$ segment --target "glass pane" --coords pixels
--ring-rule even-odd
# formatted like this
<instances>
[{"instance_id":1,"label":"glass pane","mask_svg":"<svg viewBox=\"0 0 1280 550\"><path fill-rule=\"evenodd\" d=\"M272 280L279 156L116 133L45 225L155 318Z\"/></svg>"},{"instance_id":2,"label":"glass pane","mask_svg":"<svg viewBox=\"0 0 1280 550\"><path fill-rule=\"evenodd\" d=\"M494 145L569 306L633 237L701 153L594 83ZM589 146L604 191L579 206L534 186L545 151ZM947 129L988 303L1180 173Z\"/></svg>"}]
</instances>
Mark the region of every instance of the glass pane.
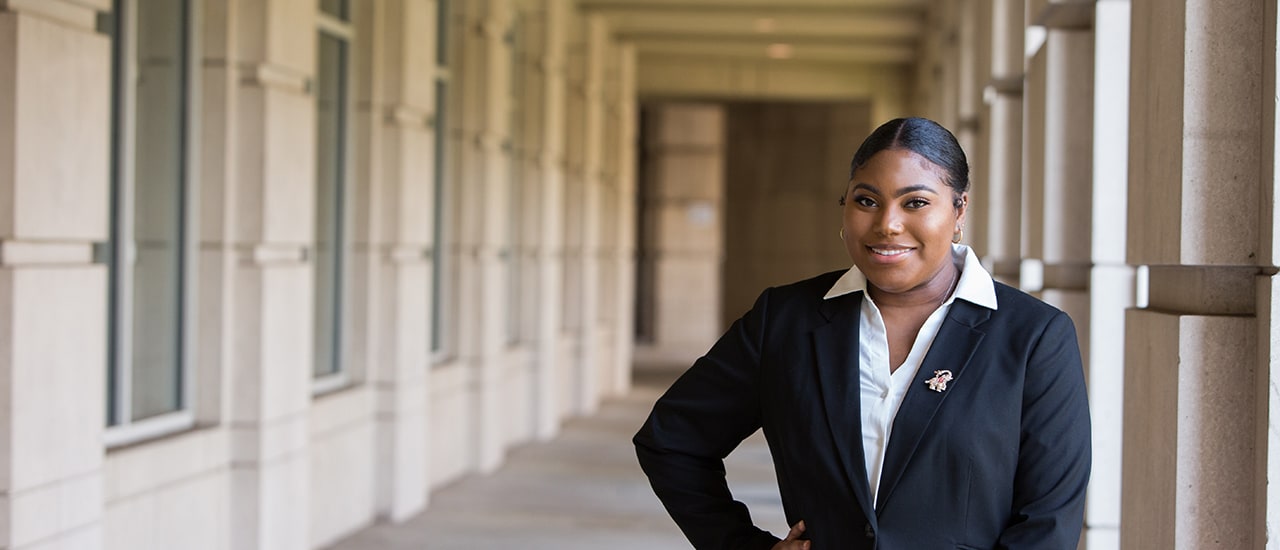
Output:
<instances>
[{"instance_id":1,"label":"glass pane","mask_svg":"<svg viewBox=\"0 0 1280 550\"><path fill-rule=\"evenodd\" d=\"M431 295L432 311L431 348L433 352L439 352L442 348L445 305L443 299L445 244L444 226L445 174L446 147L449 139L447 132L447 95L448 89L446 81L438 80L436 84L434 127L434 162L433 171L434 203L433 251Z\"/></svg>"},{"instance_id":2,"label":"glass pane","mask_svg":"<svg viewBox=\"0 0 1280 550\"><path fill-rule=\"evenodd\" d=\"M185 169L184 165L186 92L185 3L168 0L136 0L136 79L133 90L136 95L133 192L132 369L130 416L132 421L183 408L182 374L183 296ZM119 261L131 261L127 252Z\"/></svg>"},{"instance_id":3,"label":"glass pane","mask_svg":"<svg viewBox=\"0 0 1280 550\"><path fill-rule=\"evenodd\" d=\"M345 21L349 19L349 4L348 0L320 0L320 10L324 13Z\"/></svg>"},{"instance_id":4,"label":"glass pane","mask_svg":"<svg viewBox=\"0 0 1280 550\"><path fill-rule=\"evenodd\" d=\"M339 38L320 32L316 86L317 124L316 173L317 177L314 255L314 305L314 375L321 376L336 373L341 369L341 338L339 321L341 317L344 252L343 203L346 108L346 78L347 44Z\"/></svg>"}]
</instances>

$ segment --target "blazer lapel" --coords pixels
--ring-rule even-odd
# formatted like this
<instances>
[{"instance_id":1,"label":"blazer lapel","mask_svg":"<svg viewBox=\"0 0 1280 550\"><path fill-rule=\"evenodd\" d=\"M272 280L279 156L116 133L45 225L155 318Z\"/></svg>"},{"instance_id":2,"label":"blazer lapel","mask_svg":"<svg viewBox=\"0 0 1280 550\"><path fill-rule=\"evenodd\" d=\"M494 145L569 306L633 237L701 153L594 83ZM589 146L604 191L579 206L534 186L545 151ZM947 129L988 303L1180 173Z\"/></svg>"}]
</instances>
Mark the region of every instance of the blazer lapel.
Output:
<instances>
[{"instance_id":1,"label":"blazer lapel","mask_svg":"<svg viewBox=\"0 0 1280 550\"><path fill-rule=\"evenodd\" d=\"M990 310L962 300L955 300L951 308L904 398L894 421L885 455L876 508L877 515L884 507L939 407L951 391L931 391L927 383L936 370L951 370L953 378L948 385L964 384L963 373L985 334L975 328L990 317Z\"/></svg>"},{"instance_id":2,"label":"blazer lapel","mask_svg":"<svg viewBox=\"0 0 1280 550\"><path fill-rule=\"evenodd\" d=\"M814 330L812 334L816 361L816 378L821 389L821 399L826 412L827 422L842 464L854 494L867 516L868 521L875 522L861 436L860 389L860 375L857 367L859 355L858 339L861 292L843 296L823 301L820 310L829 323Z\"/></svg>"}]
</instances>

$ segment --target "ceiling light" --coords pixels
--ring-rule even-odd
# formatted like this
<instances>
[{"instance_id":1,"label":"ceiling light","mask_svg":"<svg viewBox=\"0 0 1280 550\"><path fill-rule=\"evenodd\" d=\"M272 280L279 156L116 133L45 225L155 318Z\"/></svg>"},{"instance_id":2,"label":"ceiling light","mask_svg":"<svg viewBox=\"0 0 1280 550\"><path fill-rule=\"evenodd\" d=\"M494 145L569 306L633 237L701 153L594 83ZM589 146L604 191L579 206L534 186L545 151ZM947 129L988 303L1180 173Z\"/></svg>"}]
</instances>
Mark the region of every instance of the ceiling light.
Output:
<instances>
[{"instance_id":1,"label":"ceiling light","mask_svg":"<svg viewBox=\"0 0 1280 550\"><path fill-rule=\"evenodd\" d=\"M793 50L791 44L781 43L775 43L769 45L766 50L766 53L769 58L776 59L787 59L791 58L793 54Z\"/></svg>"}]
</instances>

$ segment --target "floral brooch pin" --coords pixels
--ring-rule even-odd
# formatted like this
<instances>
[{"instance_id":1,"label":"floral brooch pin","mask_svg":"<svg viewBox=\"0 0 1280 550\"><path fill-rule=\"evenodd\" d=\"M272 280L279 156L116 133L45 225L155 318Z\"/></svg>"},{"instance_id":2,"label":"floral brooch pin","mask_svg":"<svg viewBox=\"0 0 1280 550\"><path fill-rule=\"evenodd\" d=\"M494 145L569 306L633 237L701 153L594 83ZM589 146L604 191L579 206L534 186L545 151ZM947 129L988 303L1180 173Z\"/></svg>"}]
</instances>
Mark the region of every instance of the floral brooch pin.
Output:
<instances>
[{"instance_id":1,"label":"floral brooch pin","mask_svg":"<svg viewBox=\"0 0 1280 550\"><path fill-rule=\"evenodd\" d=\"M930 390L937 392L942 392L946 390L948 382L953 381L953 373L949 370L936 370L933 377L926 380Z\"/></svg>"}]
</instances>

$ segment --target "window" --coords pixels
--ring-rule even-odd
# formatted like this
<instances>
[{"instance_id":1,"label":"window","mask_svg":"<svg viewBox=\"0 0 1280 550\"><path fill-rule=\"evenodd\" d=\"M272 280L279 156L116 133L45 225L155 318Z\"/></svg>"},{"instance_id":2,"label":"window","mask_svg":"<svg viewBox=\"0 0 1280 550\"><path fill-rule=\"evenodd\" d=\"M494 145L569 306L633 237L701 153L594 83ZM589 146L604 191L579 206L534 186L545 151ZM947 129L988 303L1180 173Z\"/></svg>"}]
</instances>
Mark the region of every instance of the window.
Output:
<instances>
[{"instance_id":1,"label":"window","mask_svg":"<svg viewBox=\"0 0 1280 550\"><path fill-rule=\"evenodd\" d=\"M450 152L449 117L449 57L451 53L449 46L451 17L449 2L445 0L437 0L436 40L436 75L433 126L434 136L433 199L433 234L431 288L432 318L430 339L432 353L438 360L447 354L446 344L449 304L445 303L446 295L445 290L449 285L447 263L451 260L446 252L447 226L447 159Z\"/></svg>"},{"instance_id":2,"label":"window","mask_svg":"<svg viewBox=\"0 0 1280 550\"><path fill-rule=\"evenodd\" d=\"M194 422L190 382L193 362L194 239L192 145L193 127L191 1L178 0L115 0L112 12L100 20L112 41L112 157L110 236L100 255L108 267L108 288L107 444L118 445L190 427Z\"/></svg>"},{"instance_id":3,"label":"window","mask_svg":"<svg viewBox=\"0 0 1280 550\"><path fill-rule=\"evenodd\" d=\"M347 259L349 254L347 211L347 171L349 107L349 68L351 32L348 0L320 0L320 12L317 16L317 62L314 90L316 101L316 173L314 238L313 247L314 293L313 342L315 391L322 392L340 388L349 382L343 359L345 347L343 326Z\"/></svg>"}]
</instances>

